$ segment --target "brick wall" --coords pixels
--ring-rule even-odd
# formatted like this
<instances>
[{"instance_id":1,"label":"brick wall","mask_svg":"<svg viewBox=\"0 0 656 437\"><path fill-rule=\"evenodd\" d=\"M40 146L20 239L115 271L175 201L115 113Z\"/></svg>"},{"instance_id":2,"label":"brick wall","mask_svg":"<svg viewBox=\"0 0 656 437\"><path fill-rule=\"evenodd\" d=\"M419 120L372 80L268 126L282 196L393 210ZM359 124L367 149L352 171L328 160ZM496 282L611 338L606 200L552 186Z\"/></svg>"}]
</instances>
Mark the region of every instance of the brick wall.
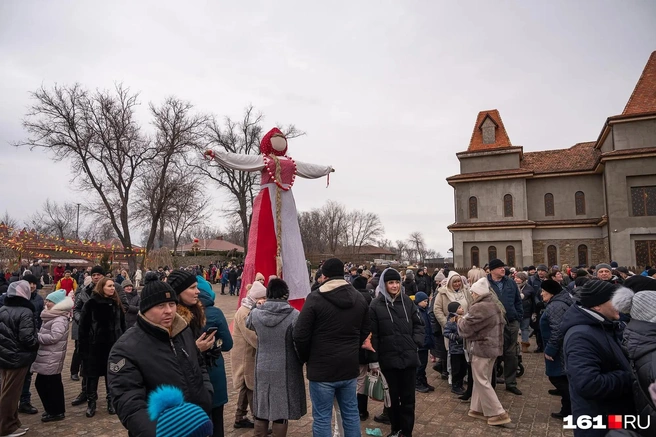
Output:
<instances>
[{"instance_id":1,"label":"brick wall","mask_svg":"<svg viewBox=\"0 0 656 437\"><path fill-rule=\"evenodd\" d=\"M570 239L554 240L534 240L533 245L534 265L541 264L547 264L547 247L553 245L557 247L557 259L558 265L567 264L571 266L575 266L579 264L578 255L578 248L581 244L588 246L588 266L597 264L603 262L608 262L609 258L608 238L602 238L600 239L578 239L574 240Z\"/></svg>"}]
</instances>

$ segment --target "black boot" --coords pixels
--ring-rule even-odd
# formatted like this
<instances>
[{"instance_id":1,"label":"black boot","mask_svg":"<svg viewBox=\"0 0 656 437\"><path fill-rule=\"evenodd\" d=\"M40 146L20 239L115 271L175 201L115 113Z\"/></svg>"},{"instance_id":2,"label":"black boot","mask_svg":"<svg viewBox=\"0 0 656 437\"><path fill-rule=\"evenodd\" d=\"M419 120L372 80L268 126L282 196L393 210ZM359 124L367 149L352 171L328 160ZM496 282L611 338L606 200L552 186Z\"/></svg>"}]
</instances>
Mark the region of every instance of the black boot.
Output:
<instances>
[{"instance_id":1,"label":"black boot","mask_svg":"<svg viewBox=\"0 0 656 437\"><path fill-rule=\"evenodd\" d=\"M109 397L107 400L107 410L109 415L115 415L116 413L116 412L111 399Z\"/></svg>"},{"instance_id":2,"label":"black boot","mask_svg":"<svg viewBox=\"0 0 656 437\"><path fill-rule=\"evenodd\" d=\"M369 416L368 409L368 396L363 394L357 394L357 400L358 404L359 416L361 421L365 421L367 420Z\"/></svg>"},{"instance_id":3,"label":"black boot","mask_svg":"<svg viewBox=\"0 0 656 437\"><path fill-rule=\"evenodd\" d=\"M96 412L96 401L88 401L88 405L85 415L86 413L86 417L90 418L94 416Z\"/></svg>"},{"instance_id":4,"label":"black boot","mask_svg":"<svg viewBox=\"0 0 656 437\"><path fill-rule=\"evenodd\" d=\"M71 402L72 407L73 406L76 406L81 405L87 402L87 397L86 393L82 392Z\"/></svg>"},{"instance_id":5,"label":"black boot","mask_svg":"<svg viewBox=\"0 0 656 437\"><path fill-rule=\"evenodd\" d=\"M389 425L390 425L390 421L387 407L384 407L383 412L379 415L374 416L374 421L379 423L383 423Z\"/></svg>"}]
</instances>

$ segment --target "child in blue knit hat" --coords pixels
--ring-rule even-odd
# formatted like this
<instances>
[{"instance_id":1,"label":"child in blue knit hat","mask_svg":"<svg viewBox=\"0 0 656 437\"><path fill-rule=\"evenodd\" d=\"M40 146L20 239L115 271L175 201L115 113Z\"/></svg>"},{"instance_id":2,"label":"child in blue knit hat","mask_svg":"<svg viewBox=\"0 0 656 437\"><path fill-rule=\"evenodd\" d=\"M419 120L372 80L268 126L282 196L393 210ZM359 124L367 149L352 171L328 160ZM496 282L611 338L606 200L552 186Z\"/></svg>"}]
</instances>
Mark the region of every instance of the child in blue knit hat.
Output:
<instances>
[{"instance_id":1,"label":"child in blue knit hat","mask_svg":"<svg viewBox=\"0 0 656 437\"><path fill-rule=\"evenodd\" d=\"M151 392L148 399L148 411L150 419L156 423L156 437L210 437L213 433L213 423L201 407L184 401L184 397L182 392L178 387L163 385Z\"/></svg>"}]
</instances>

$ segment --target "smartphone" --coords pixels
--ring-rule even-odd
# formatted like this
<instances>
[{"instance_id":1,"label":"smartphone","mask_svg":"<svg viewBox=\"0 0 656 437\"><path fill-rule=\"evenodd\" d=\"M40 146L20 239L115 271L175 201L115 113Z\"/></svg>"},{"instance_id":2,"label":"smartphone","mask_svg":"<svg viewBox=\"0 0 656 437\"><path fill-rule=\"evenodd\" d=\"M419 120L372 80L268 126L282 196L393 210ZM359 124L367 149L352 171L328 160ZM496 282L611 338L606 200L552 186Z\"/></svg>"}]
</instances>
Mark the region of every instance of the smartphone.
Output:
<instances>
[{"instance_id":1,"label":"smartphone","mask_svg":"<svg viewBox=\"0 0 656 437\"><path fill-rule=\"evenodd\" d=\"M219 329L216 327L210 327L206 332L207 336L211 335L213 333L217 333L215 332Z\"/></svg>"}]
</instances>

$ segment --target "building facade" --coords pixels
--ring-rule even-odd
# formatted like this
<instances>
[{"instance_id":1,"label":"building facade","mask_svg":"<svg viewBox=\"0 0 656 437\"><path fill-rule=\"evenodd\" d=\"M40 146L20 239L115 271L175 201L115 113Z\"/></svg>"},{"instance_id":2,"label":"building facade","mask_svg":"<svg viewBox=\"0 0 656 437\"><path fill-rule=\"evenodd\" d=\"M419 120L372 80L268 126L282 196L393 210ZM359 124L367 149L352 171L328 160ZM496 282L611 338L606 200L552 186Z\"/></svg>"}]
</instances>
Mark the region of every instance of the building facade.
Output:
<instances>
[{"instance_id":1,"label":"building facade","mask_svg":"<svg viewBox=\"0 0 656 437\"><path fill-rule=\"evenodd\" d=\"M455 222L448 227L452 234L455 267L483 266L494 258L500 258L510 266L520 267L542 263L549 265L593 265L615 259L620 265L635 266L656 265L656 51L651 56L622 114L607 119L596 141L579 143L567 149L523 153L523 147L512 145L498 110L481 111L478 115L468 149L457 154L460 164L460 173L446 179L454 189Z\"/></svg>"}]
</instances>

